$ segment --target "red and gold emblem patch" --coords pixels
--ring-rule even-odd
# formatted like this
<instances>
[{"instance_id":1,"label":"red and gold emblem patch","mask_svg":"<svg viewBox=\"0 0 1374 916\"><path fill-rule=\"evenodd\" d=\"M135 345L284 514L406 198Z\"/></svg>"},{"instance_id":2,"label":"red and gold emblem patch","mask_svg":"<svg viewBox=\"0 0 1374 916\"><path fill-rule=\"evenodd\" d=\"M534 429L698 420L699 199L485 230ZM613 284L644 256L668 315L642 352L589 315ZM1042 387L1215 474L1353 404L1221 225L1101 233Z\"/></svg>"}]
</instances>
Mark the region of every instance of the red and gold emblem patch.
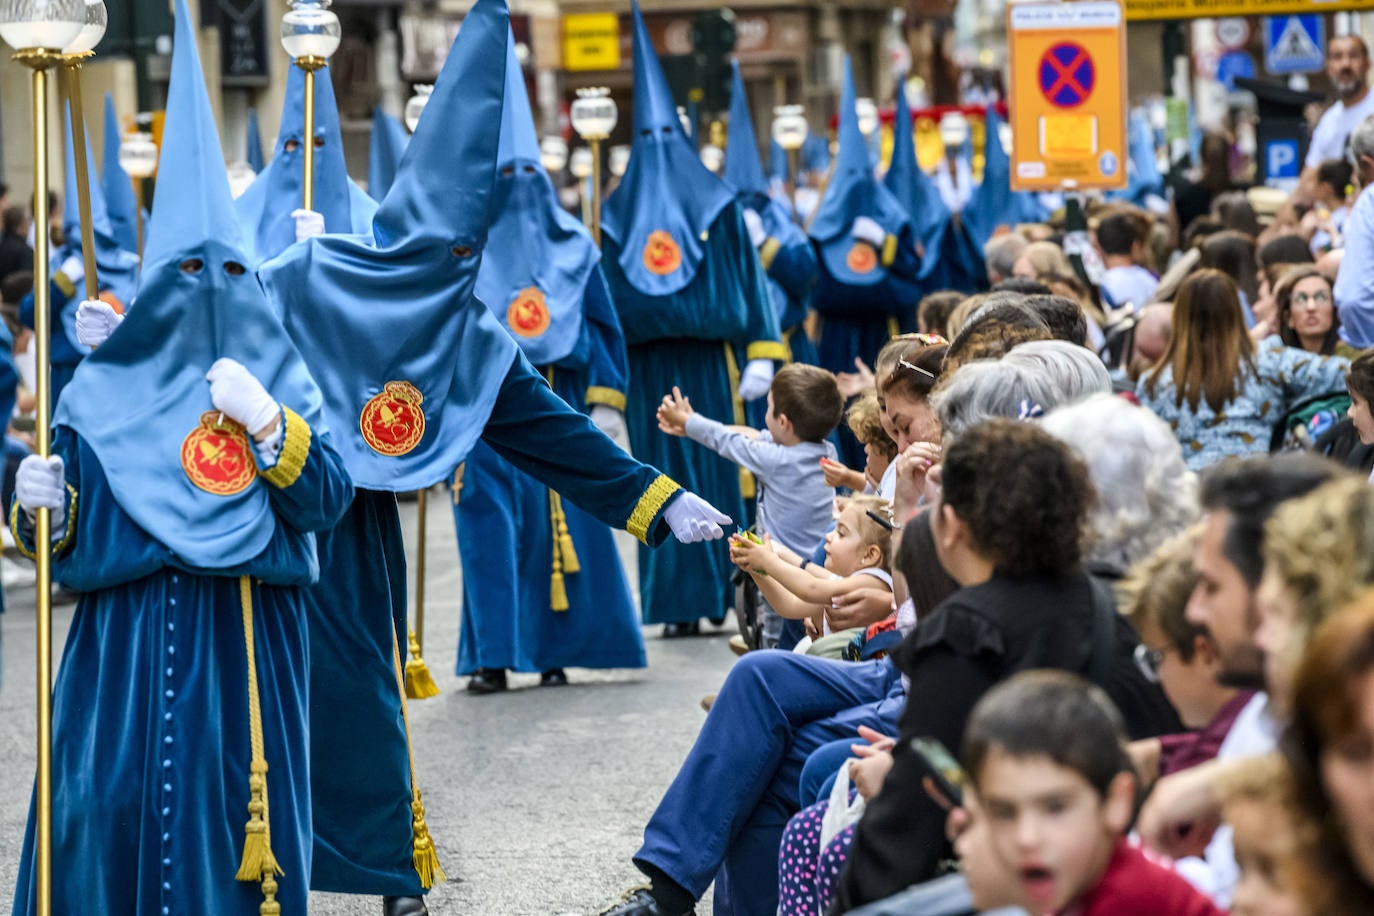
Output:
<instances>
[{"instance_id":1,"label":"red and gold emblem patch","mask_svg":"<svg viewBox=\"0 0 1374 916\"><path fill-rule=\"evenodd\" d=\"M256 464L250 452L250 446L244 427L214 409L201 414L198 426L184 438L181 448L181 463L186 474L197 487L214 495L230 496L241 492L252 484L257 475Z\"/></svg>"},{"instance_id":2,"label":"red and gold emblem patch","mask_svg":"<svg viewBox=\"0 0 1374 916\"><path fill-rule=\"evenodd\" d=\"M97 298L102 301L110 305L117 314L123 315L125 311L123 303L119 299L112 291L104 290L99 293Z\"/></svg>"},{"instance_id":3,"label":"red and gold emblem patch","mask_svg":"<svg viewBox=\"0 0 1374 916\"><path fill-rule=\"evenodd\" d=\"M671 234L664 230L656 230L649 235L643 253L643 263L650 272L663 277L677 270L681 263L681 251Z\"/></svg>"},{"instance_id":4,"label":"red and gold emblem patch","mask_svg":"<svg viewBox=\"0 0 1374 916\"><path fill-rule=\"evenodd\" d=\"M542 291L532 286L521 290L515 297L508 307L506 318L507 325L513 333L525 338L538 337L546 331L550 324L550 315Z\"/></svg>"},{"instance_id":5,"label":"red and gold emblem patch","mask_svg":"<svg viewBox=\"0 0 1374 916\"><path fill-rule=\"evenodd\" d=\"M425 417L421 407L423 396L415 386L406 381L388 381L382 391L367 402L360 415L360 428L364 439L374 451L387 456L401 456L413 450L423 437L425 430Z\"/></svg>"},{"instance_id":6,"label":"red and gold emblem patch","mask_svg":"<svg viewBox=\"0 0 1374 916\"><path fill-rule=\"evenodd\" d=\"M856 241L847 253L846 264L851 271L858 274L866 274L877 267L877 254L874 248L868 242Z\"/></svg>"}]
</instances>

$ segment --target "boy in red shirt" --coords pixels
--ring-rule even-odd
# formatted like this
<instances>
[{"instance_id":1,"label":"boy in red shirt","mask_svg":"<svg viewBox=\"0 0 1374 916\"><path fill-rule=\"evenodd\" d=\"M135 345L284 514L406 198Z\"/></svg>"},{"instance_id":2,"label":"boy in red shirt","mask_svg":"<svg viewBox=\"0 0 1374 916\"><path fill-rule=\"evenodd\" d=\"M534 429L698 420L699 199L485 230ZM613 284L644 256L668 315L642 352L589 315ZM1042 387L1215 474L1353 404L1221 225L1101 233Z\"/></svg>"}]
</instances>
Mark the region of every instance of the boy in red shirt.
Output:
<instances>
[{"instance_id":1,"label":"boy in red shirt","mask_svg":"<svg viewBox=\"0 0 1374 916\"><path fill-rule=\"evenodd\" d=\"M993 874L987 894L973 881L979 907L1018 905L1039 916L1222 916L1222 912L1177 874L1149 860L1124 840L1134 812L1136 780L1124 748L1121 718L1103 693L1076 676L1060 672L1038 671L1019 674L988 693L973 711L965 735L962 758L973 783L966 799L973 826L958 844L970 876Z\"/></svg>"}]
</instances>

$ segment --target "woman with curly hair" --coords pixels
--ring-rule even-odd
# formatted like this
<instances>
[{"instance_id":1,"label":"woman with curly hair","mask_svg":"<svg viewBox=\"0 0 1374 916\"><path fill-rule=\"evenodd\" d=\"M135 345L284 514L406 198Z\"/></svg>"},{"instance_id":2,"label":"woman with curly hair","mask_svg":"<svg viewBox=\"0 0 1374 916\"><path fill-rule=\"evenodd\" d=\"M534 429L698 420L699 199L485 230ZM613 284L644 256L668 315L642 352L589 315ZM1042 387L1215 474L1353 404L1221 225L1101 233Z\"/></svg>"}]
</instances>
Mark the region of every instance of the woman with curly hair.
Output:
<instances>
[{"instance_id":1,"label":"woman with curly hair","mask_svg":"<svg viewBox=\"0 0 1374 916\"><path fill-rule=\"evenodd\" d=\"M1116 700L1140 692L1144 679L1132 660L1136 641L1115 639L1115 628L1129 626L1114 612L1110 595L1082 571L1081 533L1095 499L1086 467L1067 447L1035 424L993 419L967 429L944 453L942 494L930 517L939 562L961 587L920 623L895 655L896 665L909 677L908 702L900 720L891 769L856 829L849 862L837 889L836 905L840 912L933 877L946 852L943 811L923 792L923 768L908 743L913 737L934 737L949 747L960 747L970 710L991 687L1018 671L1034 668L1059 669L1090 676ZM1132 719L1129 700L1121 704L1133 737L1148 737L1148 725ZM1109 651L1098 652L1097 627L1113 627Z\"/></svg>"}]
</instances>

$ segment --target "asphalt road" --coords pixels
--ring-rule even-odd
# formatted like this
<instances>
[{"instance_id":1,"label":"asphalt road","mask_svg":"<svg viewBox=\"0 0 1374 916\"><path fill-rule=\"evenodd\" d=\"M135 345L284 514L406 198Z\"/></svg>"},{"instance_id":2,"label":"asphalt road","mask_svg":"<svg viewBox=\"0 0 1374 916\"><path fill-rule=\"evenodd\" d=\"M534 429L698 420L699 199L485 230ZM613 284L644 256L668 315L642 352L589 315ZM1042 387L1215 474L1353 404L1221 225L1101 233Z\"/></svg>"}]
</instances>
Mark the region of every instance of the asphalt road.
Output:
<instances>
[{"instance_id":1,"label":"asphalt road","mask_svg":"<svg viewBox=\"0 0 1374 916\"><path fill-rule=\"evenodd\" d=\"M453 672L458 632L461 576L446 493L437 489L430 496L425 654L442 694L410 706L418 773L431 829L450 880L430 893L429 906L435 916L555 916L594 913L641 879L629 860L642 838L642 828L697 733L704 716L697 703L704 694L715 692L734 660L726 645L727 634L675 640L661 640L657 627L646 629L648 670L596 672L571 669L572 687L541 690L536 675L514 675L506 695L469 696ZM6 911L12 896L30 794L35 755L33 588L16 585L5 589L9 611L0 618L4 669L0 683L0 767L7 775L0 787L0 911ZM309 912L323 916L358 916L381 913L379 898L313 894ZM69 604L55 609L55 643L60 648L73 609ZM415 533L414 503L402 505L407 533ZM709 892L697 912L711 913Z\"/></svg>"}]
</instances>

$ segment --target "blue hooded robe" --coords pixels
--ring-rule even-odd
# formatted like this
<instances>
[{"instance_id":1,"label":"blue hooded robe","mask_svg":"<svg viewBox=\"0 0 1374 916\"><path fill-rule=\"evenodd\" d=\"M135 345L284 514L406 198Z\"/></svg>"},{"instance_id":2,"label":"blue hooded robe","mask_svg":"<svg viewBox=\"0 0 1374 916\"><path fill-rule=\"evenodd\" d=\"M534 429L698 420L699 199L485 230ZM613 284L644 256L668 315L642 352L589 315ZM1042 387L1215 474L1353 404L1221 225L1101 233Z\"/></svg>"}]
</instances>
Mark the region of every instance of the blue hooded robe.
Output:
<instances>
[{"instance_id":1,"label":"blue hooded robe","mask_svg":"<svg viewBox=\"0 0 1374 916\"><path fill-rule=\"evenodd\" d=\"M55 577L81 592L57 674L54 698L53 913L135 916L170 912L254 916L269 897L286 913L306 913L311 865L305 589L318 575L314 532L335 524L353 492L323 421L321 394L246 265L186 1L178 0L163 163L151 222L139 305L82 365L56 409L53 452L65 459L66 520L53 545ZM282 406L282 441L275 461L267 465L238 425L219 420L204 374L222 356L242 363ZM30 812L13 912L34 914L34 818ZM235 880L250 832L261 839L265 830L281 872L275 876L246 861L246 881ZM32 555L34 534L17 502L11 516L17 540ZM266 805L266 823L249 809ZM258 732L250 695L261 712Z\"/></svg>"},{"instance_id":2,"label":"blue hooded robe","mask_svg":"<svg viewBox=\"0 0 1374 916\"><path fill-rule=\"evenodd\" d=\"M249 108L245 141L245 161L256 174L260 174L265 164L256 109Z\"/></svg>"},{"instance_id":3,"label":"blue hooded robe","mask_svg":"<svg viewBox=\"0 0 1374 916\"><path fill-rule=\"evenodd\" d=\"M750 243L740 208L728 187L704 167L682 128L658 60L635 3L634 16L634 136L629 167L604 207L602 262L629 349L630 381L626 417L633 454L652 462L736 521L744 518L740 471L734 464L686 439L661 434L654 415L663 395L679 384L701 414L729 422L744 423L743 405L737 400L739 349L747 359L786 359L764 273ZM645 623L689 622L721 615L733 601L728 554L710 542L640 551L640 593Z\"/></svg>"},{"instance_id":4,"label":"blue hooded robe","mask_svg":"<svg viewBox=\"0 0 1374 916\"><path fill-rule=\"evenodd\" d=\"M788 208L770 195L753 130L753 122L739 66L736 60L733 66L733 83L723 180L734 192L739 205L760 215L768 237L758 250L761 263L767 273L770 294L778 324L791 361L815 364L817 360L816 348L801 326L809 311L811 293L816 281L818 267L816 255L804 231L792 220ZM751 423L762 427L762 415L753 409L764 399L751 403Z\"/></svg>"},{"instance_id":5,"label":"blue hooded robe","mask_svg":"<svg viewBox=\"0 0 1374 916\"><path fill-rule=\"evenodd\" d=\"M291 64L278 136L272 160L233 203L247 239L254 266L279 254L296 241L295 222L290 213L302 206L304 154L300 144L304 128L304 71ZM327 233L368 233L377 204L348 177L337 108L328 67L315 73L315 141L313 209L323 215Z\"/></svg>"},{"instance_id":6,"label":"blue hooded robe","mask_svg":"<svg viewBox=\"0 0 1374 916\"><path fill-rule=\"evenodd\" d=\"M681 491L675 483L629 457L551 390L473 290L490 222L499 131L478 128L500 123L509 18L503 0L478 0L466 18L368 236L325 234L291 246L259 268L259 275L324 393L324 413L340 431L340 452L359 491L347 517L320 541L321 564L340 574L311 593L325 626L312 627L312 723L335 723L312 732L312 754L332 765L312 771L316 839L314 889L414 897L426 890L411 860L423 822L412 825L412 805L423 807L412 783L398 682L398 648L406 640L405 557L394 493L415 490L449 479L481 438L507 460L605 523L625 527L642 540L656 544L670 533L662 512Z\"/></svg>"},{"instance_id":7,"label":"blue hooded robe","mask_svg":"<svg viewBox=\"0 0 1374 916\"><path fill-rule=\"evenodd\" d=\"M56 404L79 364L90 350L78 341L75 327L76 313L85 294L84 281L74 284L61 269L68 259L82 257L82 243L76 172L69 118L63 121L67 124L66 145L66 174L63 223L64 243L51 253L50 306L52 318L51 353L51 402ZM105 198L88 141L87 156L93 236L95 246L99 295L122 310L131 304L139 284L139 258L135 252L122 248L116 239L106 209ZM20 303L19 318L27 326L33 328L33 295L31 291Z\"/></svg>"},{"instance_id":8,"label":"blue hooded robe","mask_svg":"<svg viewBox=\"0 0 1374 916\"><path fill-rule=\"evenodd\" d=\"M822 319L818 351L820 365L834 372L853 372L856 356L872 366L879 350L897 333L915 329L915 309L921 295L916 237L905 206L873 175L867 143L859 130L851 66L846 57L839 115L839 150L835 168L808 231L820 254L820 278L812 303ZM846 427L840 428L841 460L850 467L864 467L863 449ZM852 236L853 225L860 216L874 220L884 232L884 240L879 249Z\"/></svg>"},{"instance_id":9,"label":"blue hooded robe","mask_svg":"<svg viewBox=\"0 0 1374 916\"><path fill-rule=\"evenodd\" d=\"M465 568L457 674L466 675L481 667L537 672L563 667L636 668L646 665L639 619L610 528L580 510L479 442L466 462L455 493L454 511L459 551ZM578 220L562 209L540 159L537 135L512 37L508 45L505 94L493 205L496 215L476 283L476 295L489 306L559 396L582 412L599 403L623 411L628 370L624 342L591 236ZM567 601L553 595L552 583L561 582ZM561 526L571 541L558 539Z\"/></svg>"},{"instance_id":10,"label":"blue hooded robe","mask_svg":"<svg viewBox=\"0 0 1374 916\"><path fill-rule=\"evenodd\" d=\"M122 139L112 98L107 91L104 101L104 142L102 168L102 187L112 236L122 250L137 253L138 249L138 210L141 205L136 196L130 177L119 163L119 151Z\"/></svg>"},{"instance_id":11,"label":"blue hooded robe","mask_svg":"<svg viewBox=\"0 0 1374 916\"><path fill-rule=\"evenodd\" d=\"M390 187L407 142L407 136L404 128L399 121L383 112L379 105L374 111L370 140L369 161L368 192L375 200L382 201Z\"/></svg>"},{"instance_id":12,"label":"blue hooded robe","mask_svg":"<svg viewBox=\"0 0 1374 916\"><path fill-rule=\"evenodd\" d=\"M987 288L985 260L961 217L950 212L933 183L918 164L911 127L912 118L904 91L898 91L894 124L894 142L891 161L882 183L906 209L924 250L920 274L923 289L926 293L949 289L970 294Z\"/></svg>"}]
</instances>

